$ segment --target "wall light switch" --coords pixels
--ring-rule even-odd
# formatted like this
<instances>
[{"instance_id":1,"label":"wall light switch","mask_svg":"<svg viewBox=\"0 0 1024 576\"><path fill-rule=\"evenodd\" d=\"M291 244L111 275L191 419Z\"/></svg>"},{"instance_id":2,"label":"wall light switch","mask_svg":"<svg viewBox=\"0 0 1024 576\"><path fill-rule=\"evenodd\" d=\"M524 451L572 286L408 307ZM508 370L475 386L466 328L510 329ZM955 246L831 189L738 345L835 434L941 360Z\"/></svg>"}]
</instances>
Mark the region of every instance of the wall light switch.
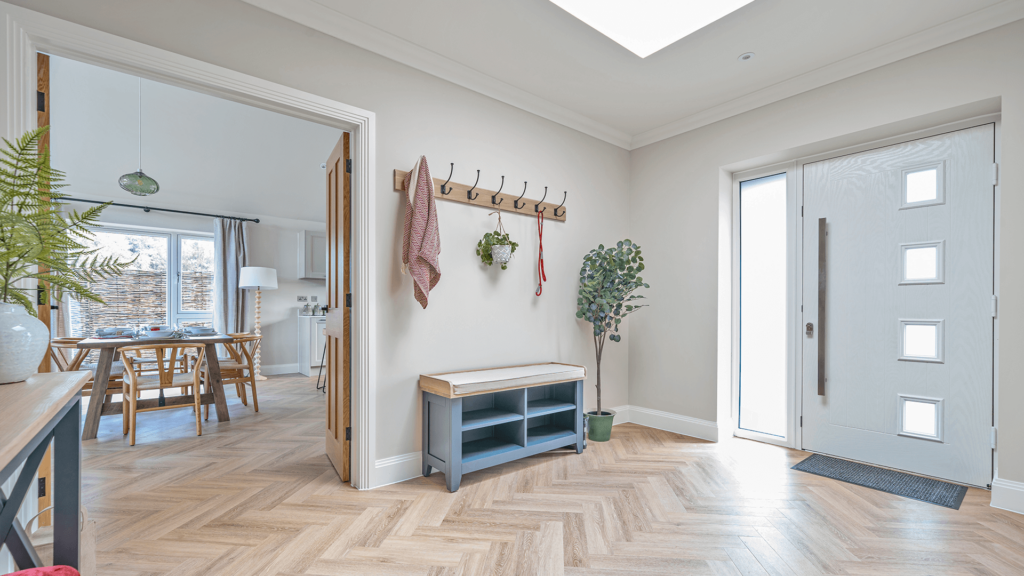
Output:
<instances>
[{"instance_id":1,"label":"wall light switch","mask_svg":"<svg viewBox=\"0 0 1024 576\"><path fill-rule=\"evenodd\" d=\"M305 302L307 301L307 297L305 296L297 296L297 301L301 302Z\"/></svg>"}]
</instances>

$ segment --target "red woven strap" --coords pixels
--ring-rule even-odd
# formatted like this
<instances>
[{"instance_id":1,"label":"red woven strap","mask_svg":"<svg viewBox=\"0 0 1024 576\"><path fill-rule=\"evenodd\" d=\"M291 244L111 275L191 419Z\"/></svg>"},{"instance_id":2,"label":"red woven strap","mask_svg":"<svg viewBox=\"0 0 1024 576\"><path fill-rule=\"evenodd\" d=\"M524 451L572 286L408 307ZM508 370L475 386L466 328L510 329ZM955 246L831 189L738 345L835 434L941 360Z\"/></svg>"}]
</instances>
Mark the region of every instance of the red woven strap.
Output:
<instances>
[{"instance_id":1,"label":"red woven strap","mask_svg":"<svg viewBox=\"0 0 1024 576\"><path fill-rule=\"evenodd\" d=\"M542 294L543 284L546 280L543 255L543 236L544 212L542 211L537 212L539 244L538 269L538 287L535 293L537 297Z\"/></svg>"}]
</instances>

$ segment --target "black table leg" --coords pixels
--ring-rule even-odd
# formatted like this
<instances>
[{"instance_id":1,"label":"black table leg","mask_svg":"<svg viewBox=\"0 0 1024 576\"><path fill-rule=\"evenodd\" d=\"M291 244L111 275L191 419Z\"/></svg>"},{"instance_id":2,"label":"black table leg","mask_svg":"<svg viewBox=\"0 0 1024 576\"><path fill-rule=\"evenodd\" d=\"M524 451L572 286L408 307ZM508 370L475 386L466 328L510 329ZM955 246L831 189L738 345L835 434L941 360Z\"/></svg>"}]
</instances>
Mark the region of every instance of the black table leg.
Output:
<instances>
[{"instance_id":1,"label":"black table leg","mask_svg":"<svg viewBox=\"0 0 1024 576\"><path fill-rule=\"evenodd\" d=\"M53 516L54 538L53 558L55 565L67 565L77 569L79 565L80 545L81 473L81 438L79 434L79 423L81 416L81 399L80 396L54 429L54 443ZM92 401L101 400L94 397Z\"/></svg>"}]
</instances>

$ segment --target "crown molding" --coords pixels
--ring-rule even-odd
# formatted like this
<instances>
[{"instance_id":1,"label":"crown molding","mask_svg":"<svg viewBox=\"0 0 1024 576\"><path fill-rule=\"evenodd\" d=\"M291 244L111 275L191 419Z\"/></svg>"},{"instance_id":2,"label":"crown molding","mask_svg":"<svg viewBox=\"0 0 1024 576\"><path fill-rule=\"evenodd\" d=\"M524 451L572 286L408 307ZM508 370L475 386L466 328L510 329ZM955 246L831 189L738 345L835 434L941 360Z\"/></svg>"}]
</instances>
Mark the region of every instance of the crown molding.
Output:
<instances>
[{"instance_id":1,"label":"crown molding","mask_svg":"<svg viewBox=\"0 0 1024 576\"><path fill-rule=\"evenodd\" d=\"M795 77L634 136L629 149L634 150L725 119L841 80L1013 22L1024 18L1024 0L1006 0L1006 1L972 13Z\"/></svg>"},{"instance_id":2,"label":"crown molding","mask_svg":"<svg viewBox=\"0 0 1024 576\"><path fill-rule=\"evenodd\" d=\"M340 13L313 0L241 0L246 3L442 79L625 149L634 150L725 119L966 38L1024 18L1024 0L1008 0L753 92L647 131L632 136L516 87L396 36Z\"/></svg>"},{"instance_id":3,"label":"crown molding","mask_svg":"<svg viewBox=\"0 0 1024 576\"><path fill-rule=\"evenodd\" d=\"M352 18L312 0L241 0L249 4L284 18L455 84L622 148L629 149L630 135L537 96L394 35Z\"/></svg>"}]
</instances>

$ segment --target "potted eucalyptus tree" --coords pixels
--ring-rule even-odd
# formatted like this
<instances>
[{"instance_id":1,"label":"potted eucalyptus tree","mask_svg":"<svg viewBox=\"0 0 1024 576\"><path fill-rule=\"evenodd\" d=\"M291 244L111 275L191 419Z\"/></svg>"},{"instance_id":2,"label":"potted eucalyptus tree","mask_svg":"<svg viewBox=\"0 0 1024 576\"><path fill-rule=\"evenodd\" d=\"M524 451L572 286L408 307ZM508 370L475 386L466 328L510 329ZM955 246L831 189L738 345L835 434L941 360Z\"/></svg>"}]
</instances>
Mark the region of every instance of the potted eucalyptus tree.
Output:
<instances>
[{"instance_id":1,"label":"potted eucalyptus tree","mask_svg":"<svg viewBox=\"0 0 1024 576\"><path fill-rule=\"evenodd\" d=\"M597 366L596 374L597 410L588 413L590 441L609 441L615 412L602 410L601 364L605 341L621 342L619 327L624 317L646 305L633 302L645 297L634 292L640 288L649 288L640 275L645 267L639 246L626 239L611 247L600 245L585 256L581 267L576 317L592 324Z\"/></svg>"}]
</instances>

